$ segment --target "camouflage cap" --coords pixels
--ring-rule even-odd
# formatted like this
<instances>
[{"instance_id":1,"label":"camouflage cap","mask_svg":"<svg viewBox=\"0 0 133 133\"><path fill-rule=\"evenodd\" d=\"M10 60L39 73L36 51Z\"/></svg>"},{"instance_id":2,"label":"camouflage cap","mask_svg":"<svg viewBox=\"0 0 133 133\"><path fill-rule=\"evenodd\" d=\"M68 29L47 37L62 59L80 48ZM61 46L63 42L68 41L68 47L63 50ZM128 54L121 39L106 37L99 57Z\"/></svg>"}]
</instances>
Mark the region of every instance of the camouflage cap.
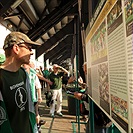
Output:
<instances>
[{"instance_id":1,"label":"camouflage cap","mask_svg":"<svg viewBox=\"0 0 133 133\"><path fill-rule=\"evenodd\" d=\"M39 45L37 46L42 45L36 42L32 41L31 41L29 37L23 33L19 32L11 32L10 35L9 33L5 39L3 49L9 48L10 47L14 45L14 44L18 44L25 43L31 44L32 48L35 48L35 46Z\"/></svg>"}]
</instances>

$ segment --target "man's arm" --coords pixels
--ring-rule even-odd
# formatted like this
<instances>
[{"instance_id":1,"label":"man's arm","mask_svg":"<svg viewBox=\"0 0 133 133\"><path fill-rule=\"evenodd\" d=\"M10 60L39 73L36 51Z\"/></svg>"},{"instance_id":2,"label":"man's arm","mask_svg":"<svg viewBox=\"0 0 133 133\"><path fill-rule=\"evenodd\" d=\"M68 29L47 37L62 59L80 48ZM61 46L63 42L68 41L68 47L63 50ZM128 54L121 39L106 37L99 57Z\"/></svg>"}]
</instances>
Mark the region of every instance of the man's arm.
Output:
<instances>
[{"instance_id":1,"label":"man's arm","mask_svg":"<svg viewBox=\"0 0 133 133\"><path fill-rule=\"evenodd\" d=\"M59 67L64 73L69 74L69 72L64 68L60 66Z\"/></svg>"},{"instance_id":2,"label":"man's arm","mask_svg":"<svg viewBox=\"0 0 133 133\"><path fill-rule=\"evenodd\" d=\"M56 64L54 64L54 67L61 69L64 73L68 74L69 72L64 68L63 67Z\"/></svg>"},{"instance_id":3,"label":"man's arm","mask_svg":"<svg viewBox=\"0 0 133 133\"><path fill-rule=\"evenodd\" d=\"M39 79L44 81L48 83L50 85L52 85L52 82L49 80L43 77L42 75L38 74L37 75Z\"/></svg>"},{"instance_id":4,"label":"man's arm","mask_svg":"<svg viewBox=\"0 0 133 133\"><path fill-rule=\"evenodd\" d=\"M68 79L67 84L69 84L74 82L76 78L73 76L72 76Z\"/></svg>"},{"instance_id":5,"label":"man's arm","mask_svg":"<svg viewBox=\"0 0 133 133\"><path fill-rule=\"evenodd\" d=\"M37 90L38 96L38 102L41 103L42 101L41 88L42 88L41 84L37 75L36 74L35 85Z\"/></svg>"},{"instance_id":6,"label":"man's arm","mask_svg":"<svg viewBox=\"0 0 133 133\"><path fill-rule=\"evenodd\" d=\"M88 95L87 94L77 93L79 92L74 92L75 99L76 98L79 100L86 101L88 104Z\"/></svg>"}]
</instances>

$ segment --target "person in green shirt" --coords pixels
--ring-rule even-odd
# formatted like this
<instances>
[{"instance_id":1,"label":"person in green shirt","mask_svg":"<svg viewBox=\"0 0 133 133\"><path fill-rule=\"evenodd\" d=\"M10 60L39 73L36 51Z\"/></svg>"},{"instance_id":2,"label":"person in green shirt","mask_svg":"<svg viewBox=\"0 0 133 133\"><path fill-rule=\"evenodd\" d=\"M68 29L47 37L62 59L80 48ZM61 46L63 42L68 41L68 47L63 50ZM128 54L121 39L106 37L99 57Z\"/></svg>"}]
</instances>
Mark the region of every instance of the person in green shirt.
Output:
<instances>
[{"instance_id":1,"label":"person in green shirt","mask_svg":"<svg viewBox=\"0 0 133 133\"><path fill-rule=\"evenodd\" d=\"M53 67L53 71L50 75L49 77L50 81L54 84L50 85L50 88L53 94L52 99L53 102L50 107L50 113L51 117L54 117L55 107L55 103L57 99L56 113L60 116L63 116L62 112L61 114L62 108L62 75L63 77L64 73L68 73L66 74L70 73L64 68L56 64L54 64ZM59 72L59 68L61 71L62 72Z\"/></svg>"},{"instance_id":2,"label":"person in green shirt","mask_svg":"<svg viewBox=\"0 0 133 133\"><path fill-rule=\"evenodd\" d=\"M50 74L49 69L48 71L47 67L44 67L44 70L42 72L44 77L48 79Z\"/></svg>"},{"instance_id":3,"label":"person in green shirt","mask_svg":"<svg viewBox=\"0 0 133 133\"><path fill-rule=\"evenodd\" d=\"M20 32L11 32L5 39L3 48L5 52L6 59L4 63L2 65L0 69L0 110L1 114L0 127L0 133L36 133L38 132L36 122L34 108L34 104L31 99L31 93L30 84L28 76L25 71L20 65L29 63L30 57L32 54L33 56L32 48L36 45L41 45L37 43L30 40L28 36Z\"/></svg>"},{"instance_id":4,"label":"person in green shirt","mask_svg":"<svg viewBox=\"0 0 133 133\"><path fill-rule=\"evenodd\" d=\"M30 67L35 65L33 63L33 62L28 63L30 64L23 64L24 69L25 69L29 76L30 83L31 89L31 93L32 101L33 101L35 106L36 120L37 125L38 129L38 131L42 132L41 131L40 118L40 117L38 109L39 110L38 104L42 102L41 90L41 86L38 76L37 77L36 72L34 68L35 67ZM43 124L45 123L44 121Z\"/></svg>"},{"instance_id":5,"label":"person in green shirt","mask_svg":"<svg viewBox=\"0 0 133 133\"><path fill-rule=\"evenodd\" d=\"M49 79L50 72L49 71L46 66L45 66L43 71L42 71L44 78ZM49 90L49 84L46 82L44 82L44 87L48 92Z\"/></svg>"},{"instance_id":6,"label":"person in green shirt","mask_svg":"<svg viewBox=\"0 0 133 133\"><path fill-rule=\"evenodd\" d=\"M0 54L0 67L5 61L5 55L4 54Z\"/></svg>"}]
</instances>

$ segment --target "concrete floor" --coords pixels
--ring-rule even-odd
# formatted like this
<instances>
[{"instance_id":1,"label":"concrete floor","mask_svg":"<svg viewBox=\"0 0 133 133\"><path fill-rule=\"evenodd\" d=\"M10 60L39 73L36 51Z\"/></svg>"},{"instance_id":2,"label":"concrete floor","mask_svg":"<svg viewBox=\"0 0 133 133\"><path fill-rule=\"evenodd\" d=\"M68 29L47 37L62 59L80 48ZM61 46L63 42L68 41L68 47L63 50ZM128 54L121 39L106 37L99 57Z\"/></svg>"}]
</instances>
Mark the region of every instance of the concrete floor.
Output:
<instances>
[{"instance_id":1,"label":"concrete floor","mask_svg":"<svg viewBox=\"0 0 133 133\"><path fill-rule=\"evenodd\" d=\"M45 95L41 95L43 96L43 102L39 105L39 109L40 115L42 120L46 120L46 124L41 127L42 129L41 133L85 133L85 124L80 124L76 123L76 116L74 115L70 115L68 112L68 103L67 96L65 92L63 92L63 107L62 114L63 112L63 117L60 117L56 115L55 116L54 118L51 118L49 114L49 107L46 107L45 100ZM74 124L71 123L72 122L74 122ZM74 125L74 129L73 126L73 124ZM82 122L84 121L79 121Z\"/></svg>"}]
</instances>

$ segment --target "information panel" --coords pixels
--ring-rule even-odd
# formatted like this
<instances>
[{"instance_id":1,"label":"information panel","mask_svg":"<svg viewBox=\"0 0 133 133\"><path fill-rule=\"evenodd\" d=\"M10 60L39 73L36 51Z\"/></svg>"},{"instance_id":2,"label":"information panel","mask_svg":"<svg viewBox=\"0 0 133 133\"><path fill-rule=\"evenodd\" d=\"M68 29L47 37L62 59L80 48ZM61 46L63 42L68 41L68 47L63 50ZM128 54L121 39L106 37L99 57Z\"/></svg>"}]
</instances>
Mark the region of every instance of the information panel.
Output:
<instances>
[{"instance_id":1,"label":"information panel","mask_svg":"<svg viewBox=\"0 0 133 133\"><path fill-rule=\"evenodd\" d=\"M109 117L122 133L126 132L130 133L133 132L133 0L107 0L97 19L94 24L86 38L86 42L87 66L87 83L89 87L88 91L90 96L94 101Z\"/></svg>"}]
</instances>

